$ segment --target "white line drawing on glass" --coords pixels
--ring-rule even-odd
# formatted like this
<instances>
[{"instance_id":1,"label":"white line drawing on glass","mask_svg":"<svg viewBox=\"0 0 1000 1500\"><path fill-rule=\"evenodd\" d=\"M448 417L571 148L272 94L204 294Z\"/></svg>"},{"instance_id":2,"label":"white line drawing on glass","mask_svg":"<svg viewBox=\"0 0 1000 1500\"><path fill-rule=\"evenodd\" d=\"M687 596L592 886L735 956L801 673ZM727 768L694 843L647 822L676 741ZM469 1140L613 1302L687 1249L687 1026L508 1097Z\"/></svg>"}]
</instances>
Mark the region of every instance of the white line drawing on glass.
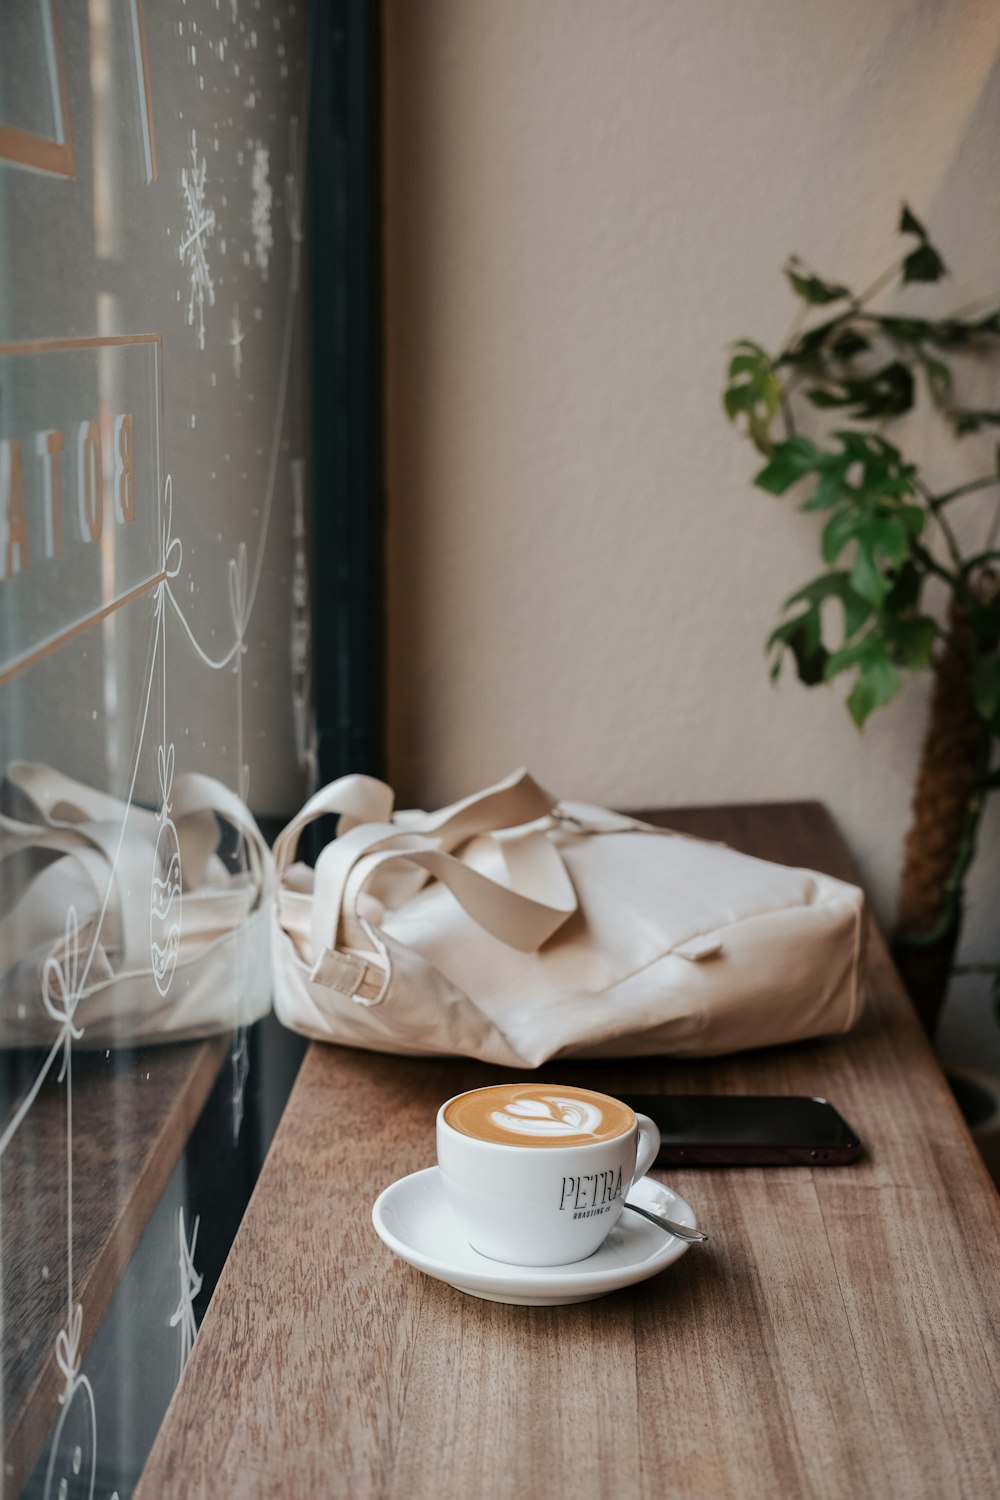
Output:
<instances>
[{"instance_id":1,"label":"white line drawing on glass","mask_svg":"<svg viewBox=\"0 0 1000 1500\"><path fill-rule=\"evenodd\" d=\"M73 1249L72 1044L84 1035L74 1018L85 978L81 973L78 917L74 905L68 906L63 939L45 961L42 978L42 1003L61 1029L56 1045L62 1052L62 1066L56 1080L66 1085L67 1284L67 1319L55 1342L56 1361L66 1383L58 1399L62 1408L54 1431L46 1473L44 1497L65 1500L71 1483L78 1487L81 1474L89 1498L93 1495L96 1466L96 1417L93 1391L87 1378L79 1373L83 1311L81 1303L74 1303Z\"/></svg>"},{"instance_id":2,"label":"white line drawing on glass","mask_svg":"<svg viewBox=\"0 0 1000 1500\"><path fill-rule=\"evenodd\" d=\"M235 302L231 323L231 334L229 343L233 351L233 367L236 380L240 380L243 360L242 345L245 338L245 332L241 323L239 303Z\"/></svg>"},{"instance_id":3,"label":"white line drawing on glass","mask_svg":"<svg viewBox=\"0 0 1000 1500\"><path fill-rule=\"evenodd\" d=\"M186 1236L184 1209L180 1207L178 1215L179 1271L179 1297L177 1307L169 1319L169 1326L180 1330L178 1380L189 1358L197 1333L197 1326L194 1309L194 1300L201 1291L203 1276L195 1270L194 1260L201 1217L195 1216L190 1242Z\"/></svg>"},{"instance_id":4,"label":"white line drawing on glass","mask_svg":"<svg viewBox=\"0 0 1000 1500\"><path fill-rule=\"evenodd\" d=\"M285 175L285 201L286 219L292 244L291 289L296 293L299 285L301 254L301 246L304 238L297 178L295 169L299 159L298 144L298 117L292 116L289 123L289 169Z\"/></svg>"},{"instance_id":5,"label":"white line drawing on glass","mask_svg":"<svg viewBox=\"0 0 1000 1500\"><path fill-rule=\"evenodd\" d=\"M233 1140L234 1148L238 1143L245 1111L246 1086L250 1069L248 1040L249 1030L245 1024L240 1024L235 1030L231 1052ZM237 971L238 979L241 988L238 992L237 1005L239 1009L244 979L244 968L242 958L243 950L238 948Z\"/></svg>"},{"instance_id":6,"label":"white line drawing on glass","mask_svg":"<svg viewBox=\"0 0 1000 1500\"><path fill-rule=\"evenodd\" d=\"M175 761L175 747L166 737L166 648L164 594L169 578L178 576L182 557L181 542L170 535L172 520L172 477L167 475L161 514L161 561L164 580L156 597L156 644L160 659L161 701L160 707L161 739L157 751L157 768L160 796L159 823L150 888L150 950L154 984L162 998L168 993L176 966L181 940L182 890L181 854L177 831L171 816L171 798Z\"/></svg>"},{"instance_id":7,"label":"white line drawing on glass","mask_svg":"<svg viewBox=\"0 0 1000 1500\"><path fill-rule=\"evenodd\" d=\"M160 523L160 550L163 581L156 593L156 636L154 649L159 653L161 691L160 712L161 739L157 749L157 770L160 794L159 823L150 888L150 952L155 987L162 998L168 993L176 965L181 941L182 875L181 853L176 827L171 817L171 799L175 761L175 744L167 741L166 662L166 614L164 602L170 580L178 575L183 555L181 541L172 537L172 475L165 478Z\"/></svg>"},{"instance_id":8,"label":"white line drawing on glass","mask_svg":"<svg viewBox=\"0 0 1000 1500\"><path fill-rule=\"evenodd\" d=\"M161 799L158 836L155 849L150 898L150 946L154 981L159 995L166 996L175 970L181 938L182 888L180 848L176 829L170 814L175 755L174 745L161 743L158 747L158 771Z\"/></svg>"},{"instance_id":9,"label":"white line drawing on glass","mask_svg":"<svg viewBox=\"0 0 1000 1500\"><path fill-rule=\"evenodd\" d=\"M254 243L254 257L257 268L261 271L263 280L267 280L270 253L273 246L273 233L271 220L273 195L269 175L269 149L259 141L255 145L251 179L253 194L251 210L251 227Z\"/></svg>"},{"instance_id":10,"label":"white line drawing on glass","mask_svg":"<svg viewBox=\"0 0 1000 1500\"><path fill-rule=\"evenodd\" d=\"M83 1036L73 1017L99 951L99 938L115 887L128 823L126 811L112 852L107 882L96 916L89 922L86 958L81 962L80 932L75 908L68 907L65 934L44 965L43 1002L61 1029L30 1086L0 1136L0 1162L61 1054L63 1062L57 1077L67 1091L67 1320L55 1339L55 1360L64 1380L46 1474L44 1500L61 1500L72 1491L92 1499L96 1472L96 1417L93 1388L80 1370L84 1313L82 1303L74 1301L72 1208L72 1044ZM265 558L286 410L299 281L302 236L299 206L297 120L290 121L291 159L285 178L287 224L292 247L276 405L264 499L253 569L248 582L245 543L229 568L237 639L218 659L203 649L187 621L171 585L181 570L182 545L172 531L172 478L166 474L161 497L160 577L153 591L156 626L124 800L127 811L133 804L157 673L165 671L163 646L167 601L197 656L216 671L232 663L238 674ZM198 162L196 135L192 132L192 173L181 170L189 221L189 235L179 254L182 261L188 259L192 282L188 321L193 326L195 305L199 311L199 348L204 348L204 299L214 306L214 290L202 241L215 230L215 213L204 206L205 161ZM242 1109L247 1064L246 1027L238 1027L233 1052L235 1105ZM173 771L164 727L160 745L161 811L168 802ZM240 686L239 775L241 795L248 800L248 772L243 759L242 690ZM235 1134L240 1130L234 1107ZM194 1238L190 1248L193 1268Z\"/></svg>"},{"instance_id":11,"label":"white line drawing on glass","mask_svg":"<svg viewBox=\"0 0 1000 1500\"><path fill-rule=\"evenodd\" d=\"M244 724L243 659L246 653L245 639L249 616L247 605L247 552L245 543L240 542L236 559L230 560L228 574L230 612L238 646L233 665L236 682L236 750L239 791L243 802L248 805L249 787L249 768L244 759ZM238 1144L244 1113L246 1083L249 1072L248 1029L246 1022L247 1008L246 1002L248 979L243 945L236 945L236 1025L231 1052L233 1124L233 1145ZM240 869L246 872L249 863L245 837L239 832L236 857Z\"/></svg>"},{"instance_id":12,"label":"white line drawing on glass","mask_svg":"<svg viewBox=\"0 0 1000 1500\"><path fill-rule=\"evenodd\" d=\"M78 1304L68 1329L61 1333L57 1342L57 1362L66 1382L59 1399L61 1410L53 1432L43 1494L44 1500L65 1500L70 1493L92 1500L95 1485L97 1452L96 1413L93 1389L87 1377L79 1373L82 1309Z\"/></svg>"},{"instance_id":13,"label":"white line drawing on glass","mask_svg":"<svg viewBox=\"0 0 1000 1500\"><path fill-rule=\"evenodd\" d=\"M292 708L297 760L300 767L308 771L311 785L315 778L316 768L315 735L311 711L311 618L309 604L309 578L306 554L306 538L304 514L304 493L305 465L302 457L291 460L294 550L291 594L292 606L290 641Z\"/></svg>"},{"instance_id":14,"label":"white line drawing on glass","mask_svg":"<svg viewBox=\"0 0 1000 1500\"><path fill-rule=\"evenodd\" d=\"M179 247L179 259L186 264L189 280L187 319L189 326L194 326L196 309L198 321L198 347L203 351L205 346L205 305L214 306L215 290L207 259L206 240L215 232L216 222L214 210L206 206L207 163L204 155L199 158L196 131L191 131L191 166L181 168L181 181L185 210L184 236Z\"/></svg>"}]
</instances>

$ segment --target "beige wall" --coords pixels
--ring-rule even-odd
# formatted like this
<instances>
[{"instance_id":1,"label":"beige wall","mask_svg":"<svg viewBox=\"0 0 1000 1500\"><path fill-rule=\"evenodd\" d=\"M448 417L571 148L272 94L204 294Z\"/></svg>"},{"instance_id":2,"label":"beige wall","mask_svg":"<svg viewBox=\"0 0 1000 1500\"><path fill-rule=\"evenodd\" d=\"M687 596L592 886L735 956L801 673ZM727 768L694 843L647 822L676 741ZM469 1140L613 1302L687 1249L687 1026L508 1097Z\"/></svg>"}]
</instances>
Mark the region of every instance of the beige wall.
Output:
<instances>
[{"instance_id":1,"label":"beige wall","mask_svg":"<svg viewBox=\"0 0 1000 1500\"><path fill-rule=\"evenodd\" d=\"M755 455L724 424L719 398L727 342L740 335L780 341L794 308L778 269L790 250L862 285L896 255L895 222L902 197L926 220L957 269L946 296L958 303L1000 288L1000 10L995 3L784 0L386 0L387 413L390 575L390 767L402 798L428 804L455 797L523 762L561 793L626 805L821 796L845 830L884 917L890 915L926 698L922 682L857 735L834 688L806 691L790 679L771 689L761 648L782 597L819 571L815 521L749 488ZM969 940L981 950L994 932L1000 865L979 876ZM977 462L943 452L939 432L917 421L911 438L945 477Z\"/></svg>"}]
</instances>

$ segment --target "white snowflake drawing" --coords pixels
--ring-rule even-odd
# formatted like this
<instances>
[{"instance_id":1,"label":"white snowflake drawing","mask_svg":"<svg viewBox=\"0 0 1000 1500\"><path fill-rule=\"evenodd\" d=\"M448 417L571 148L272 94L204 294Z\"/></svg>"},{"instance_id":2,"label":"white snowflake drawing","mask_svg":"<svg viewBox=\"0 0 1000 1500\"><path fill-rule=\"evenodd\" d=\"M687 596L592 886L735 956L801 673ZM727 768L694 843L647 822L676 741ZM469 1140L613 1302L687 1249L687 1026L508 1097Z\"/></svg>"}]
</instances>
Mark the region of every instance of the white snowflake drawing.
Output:
<instances>
[{"instance_id":1,"label":"white snowflake drawing","mask_svg":"<svg viewBox=\"0 0 1000 1500\"><path fill-rule=\"evenodd\" d=\"M245 336L240 317L239 302L234 304L234 309L231 321L231 334L229 343L233 351L233 368L236 379L240 381L242 364L242 346Z\"/></svg>"},{"instance_id":2,"label":"white snowflake drawing","mask_svg":"<svg viewBox=\"0 0 1000 1500\"><path fill-rule=\"evenodd\" d=\"M255 147L252 171L253 199L252 203L251 224L254 242L254 256L256 265L266 280L270 253L273 246L273 235L271 217L273 195L269 175L269 149L259 141Z\"/></svg>"},{"instance_id":3,"label":"white snowflake drawing","mask_svg":"<svg viewBox=\"0 0 1000 1500\"><path fill-rule=\"evenodd\" d=\"M197 1334L197 1324L194 1303L202 1288L203 1276L195 1269L194 1260L200 1223L200 1218L195 1216L190 1244L186 1234L183 1206L179 1210L178 1233L179 1255L178 1267L179 1275L179 1298L177 1307L169 1319L169 1326L179 1328L179 1374L183 1372Z\"/></svg>"},{"instance_id":4,"label":"white snowflake drawing","mask_svg":"<svg viewBox=\"0 0 1000 1500\"><path fill-rule=\"evenodd\" d=\"M187 319L190 326L194 326L197 309L198 345L203 350L205 346L205 305L214 306L215 290L207 259L206 242L216 230L215 211L206 206L205 191L207 165L204 157L199 158L196 131L191 132L191 168L182 168L181 179L185 208L185 230L178 257L187 267L189 279Z\"/></svg>"}]
</instances>

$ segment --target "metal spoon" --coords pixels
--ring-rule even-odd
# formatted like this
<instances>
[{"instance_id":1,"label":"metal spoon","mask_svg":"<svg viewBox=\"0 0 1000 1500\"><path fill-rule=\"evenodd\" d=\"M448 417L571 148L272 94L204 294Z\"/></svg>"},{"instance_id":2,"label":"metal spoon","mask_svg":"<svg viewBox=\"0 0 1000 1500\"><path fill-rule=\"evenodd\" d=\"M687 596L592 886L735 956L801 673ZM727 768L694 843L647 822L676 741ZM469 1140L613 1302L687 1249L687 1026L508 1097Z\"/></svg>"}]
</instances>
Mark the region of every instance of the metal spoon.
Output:
<instances>
[{"instance_id":1,"label":"metal spoon","mask_svg":"<svg viewBox=\"0 0 1000 1500\"><path fill-rule=\"evenodd\" d=\"M706 1233L674 1222L659 1214L646 1209L626 1200L624 1206L648 1220L679 1239L688 1243L704 1243L710 1238Z\"/></svg>"}]
</instances>

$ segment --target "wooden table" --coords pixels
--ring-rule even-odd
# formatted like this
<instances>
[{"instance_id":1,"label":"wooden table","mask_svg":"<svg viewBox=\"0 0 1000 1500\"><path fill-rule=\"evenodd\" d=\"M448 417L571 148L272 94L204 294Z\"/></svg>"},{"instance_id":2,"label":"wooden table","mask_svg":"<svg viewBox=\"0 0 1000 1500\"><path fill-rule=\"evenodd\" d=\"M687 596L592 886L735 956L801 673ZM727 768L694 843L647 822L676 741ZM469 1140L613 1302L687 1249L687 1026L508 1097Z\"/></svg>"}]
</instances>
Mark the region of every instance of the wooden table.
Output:
<instances>
[{"instance_id":1,"label":"wooden table","mask_svg":"<svg viewBox=\"0 0 1000 1500\"><path fill-rule=\"evenodd\" d=\"M398 1497L404 1500L473 1500L504 1497L796 1500L800 1497L985 1497L1000 1494L1000 1203L878 936L872 934L868 1013L850 1038L701 1063L644 1061L557 1067L558 1077L606 1089L827 1094L859 1130L869 1154L853 1167L673 1171L669 1176L713 1237L658 1278L595 1303L551 1309L502 1306L469 1298L395 1260L370 1228L369 1205L383 1185L434 1160L434 1108L447 1095L504 1075L464 1062L405 1060L312 1046L141 1485L142 1500L199 1497ZM657 820L765 856L851 878L852 867L827 813L815 803L665 813Z\"/></svg>"}]
</instances>

